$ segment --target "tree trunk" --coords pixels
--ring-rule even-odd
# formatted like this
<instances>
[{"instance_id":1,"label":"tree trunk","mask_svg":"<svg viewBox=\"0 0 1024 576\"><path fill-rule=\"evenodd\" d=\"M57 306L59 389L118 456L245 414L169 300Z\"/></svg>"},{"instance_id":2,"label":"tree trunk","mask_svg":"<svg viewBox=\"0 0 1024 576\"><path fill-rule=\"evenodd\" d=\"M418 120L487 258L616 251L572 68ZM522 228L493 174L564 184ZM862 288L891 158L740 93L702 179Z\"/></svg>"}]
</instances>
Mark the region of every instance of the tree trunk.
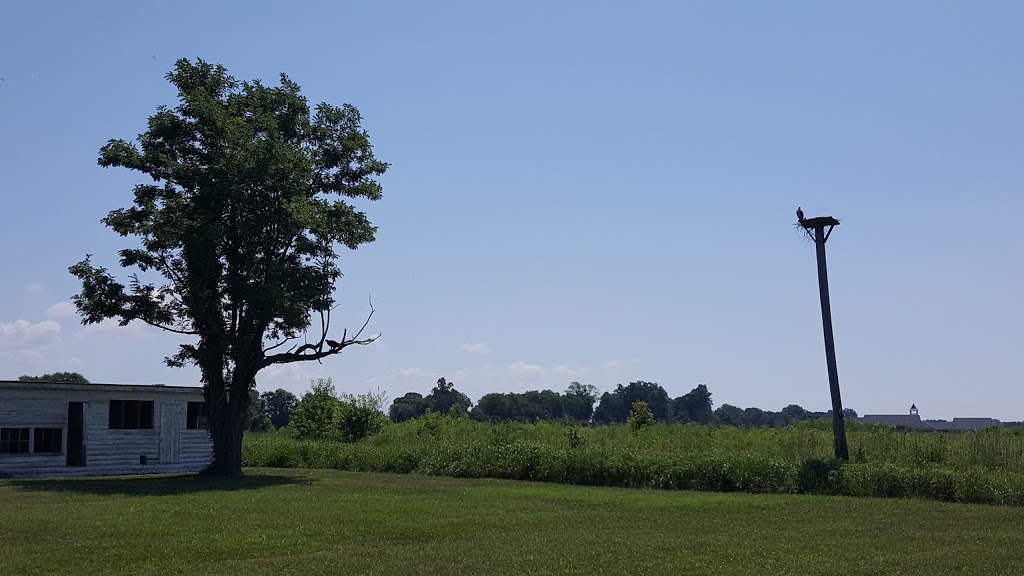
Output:
<instances>
[{"instance_id":1,"label":"tree trunk","mask_svg":"<svg viewBox=\"0 0 1024 576\"><path fill-rule=\"evenodd\" d=\"M212 425L210 431L214 446L213 461L206 471L210 474L229 476L242 476L242 444L244 429L244 410L241 415L228 415L215 430Z\"/></svg>"},{"instance_id":2,"label":"tree trunk","mask_svg":"<svg viewBox=\"0 0 1024 576\"><path fill-rule=\"evenodd\" d=\"M236 372L230 375L230 380L225 378L221 356L208 370L204 370L204 392L210 435L213 442L213 461L206 470L206 473L229 476L242 476L242 443L249 400L247 385L238 390L239 376Z\"/></svg>"},{"instance_id":3,"label":"tree trunk","mask_svg":"<svg viewBox=\"0 0 1024 576\"><path fill-rule=\"evenodd\" d=\"M249 340L248 353L234 358L226 363L223 342L211 338L209 342L209 364L202 367L204 375L204 394L207 405L210 433L213 444L213 462L205 471L210 474L238 477L242 475L242 446L244 430L248 426L247 417L250 401L249 392L254 383L258 368L257 355L262 356L262 331L260 336Z\"/></svg>"}]
</instances>

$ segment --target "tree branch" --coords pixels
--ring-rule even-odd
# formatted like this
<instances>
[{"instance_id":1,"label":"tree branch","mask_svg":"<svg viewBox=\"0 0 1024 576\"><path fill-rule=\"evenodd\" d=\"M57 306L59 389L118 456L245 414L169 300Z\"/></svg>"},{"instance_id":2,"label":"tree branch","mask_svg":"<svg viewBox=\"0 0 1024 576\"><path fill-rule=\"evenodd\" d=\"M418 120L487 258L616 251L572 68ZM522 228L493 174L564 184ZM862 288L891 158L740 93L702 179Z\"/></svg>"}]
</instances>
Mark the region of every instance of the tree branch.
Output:
<instances>
[{"instance_id":1,"label":"tree branch","mask_svg":"<svg viewBox=\"0 0 1024 576\"><path fill-rule=\"evenodd\" d=\"M189 331L173 328L153 322L141 317L136 317L132 319L137 319L148 325L165 331L183 335L198 336L202 334L197 331Z\"/></svg>"},{"instance_id":2,"label":"tree branch","mask_svg":"<svg viewBox=\"0 0 1024 576\"><path fill-rule=\"evenodd\" d=\"M301 361L318 361L329 356L340 354L345 348L355 345L370 345L380 337L380 333L367 338L361 338L362 333L368 325L375 311L370 301L370 311L364 323L357 333L351 337L347 337L347 330L343 331L342 341L336 341L327 338L327 326L329 326L329 320L323 323L324 328L319 343L315 345L307 343L299 347L296 351L265 356L261 363L261 368L275 364L291 363ZM322 347L325 342L329 347L326 351ZM327 315L329 319L329 309Z\"/></svg>"}]
</instances>

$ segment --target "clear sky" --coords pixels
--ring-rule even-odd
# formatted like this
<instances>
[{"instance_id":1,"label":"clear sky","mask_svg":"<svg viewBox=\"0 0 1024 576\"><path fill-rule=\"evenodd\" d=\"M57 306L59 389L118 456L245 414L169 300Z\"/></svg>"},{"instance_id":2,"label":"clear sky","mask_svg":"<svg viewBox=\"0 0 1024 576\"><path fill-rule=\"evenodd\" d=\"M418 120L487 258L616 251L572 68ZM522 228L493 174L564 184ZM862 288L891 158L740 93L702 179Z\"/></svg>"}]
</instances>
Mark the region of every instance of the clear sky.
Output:
<instances>
[{"instance_id":1,"label":"clear sky","mask_svg":"<svg viewBox=\"0 0 1024 576\"><path fill-rule=\"evenodd\" d=\"M67 302L77 287L66 268L90 252L98 264L114 267L124 241L98 223L108 211L127 205L140 175L96 166L97 150L110 138L134 138L158 104L176 104L164 75L180 56L221 63L238 78L274 81L282 70L300 84L311 102L351 103L361 110L378 158L391 163L381 201L362 206L379 229L377 242L343 254L342 318L349 327L360 324L372 294L379 343L323 362L270 368L258 377L259 388L304 391L313 377L331 376L339 390L356 393L379 388L393 398L414 390L425 394L442 375L475 400L486 392L565 388L574 379L605 390L636 380L659 382L674 397L706 382L715 402L777 410L792 402L817 411L829 408L813 248L793 227L795 209L843 219L827 245L843 405L864 413L902 413L915 401L926 419L969 415L1024 420L1024 241L1016 227L1024 208L1024 4L1016 2L322 2L150 3L134 2L9 2L0 23L0 379L60 370L80 371L93 381L198 385L198 371L163 367L179 338L134 326L81 326Z\"/></svg>"}]
</instances>

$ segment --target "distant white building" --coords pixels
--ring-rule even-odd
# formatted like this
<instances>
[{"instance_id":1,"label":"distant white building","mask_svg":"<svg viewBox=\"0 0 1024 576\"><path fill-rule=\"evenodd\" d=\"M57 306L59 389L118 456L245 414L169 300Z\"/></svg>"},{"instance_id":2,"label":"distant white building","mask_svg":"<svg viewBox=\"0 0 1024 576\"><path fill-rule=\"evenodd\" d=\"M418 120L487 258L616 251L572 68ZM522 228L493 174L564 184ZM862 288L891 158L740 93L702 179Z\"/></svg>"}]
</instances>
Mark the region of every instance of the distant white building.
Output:
<instances>
[{"instance_id":1,"label":"distant white building","mask_svg":"<svg viewBox=\"0 0 1024 576\"><path fill-rule=\"evenodd\" d=\"M81 475L103 475L200 471L212 461L212 442L207 429L201 388L152 385L125 385L0 381L0 477L31 477Z\"/></svg>"},{"instance_id":2,"label":"distant white building","mask_svg":"<svg viewBox=\"0 0 1024 576\"><path fill-rule=\"evenodd\" d=\"M990 427L997 427L1001 424L999 420L990 418L955 418L951 421L943 420L921 420L918 409L915 404L911 404L909 414L903 415L865 415L857 420L864 423L893 425L898 429L907 429L919 431L940 431L944 432L980 430Z\"/></svg>"}]
</instances>

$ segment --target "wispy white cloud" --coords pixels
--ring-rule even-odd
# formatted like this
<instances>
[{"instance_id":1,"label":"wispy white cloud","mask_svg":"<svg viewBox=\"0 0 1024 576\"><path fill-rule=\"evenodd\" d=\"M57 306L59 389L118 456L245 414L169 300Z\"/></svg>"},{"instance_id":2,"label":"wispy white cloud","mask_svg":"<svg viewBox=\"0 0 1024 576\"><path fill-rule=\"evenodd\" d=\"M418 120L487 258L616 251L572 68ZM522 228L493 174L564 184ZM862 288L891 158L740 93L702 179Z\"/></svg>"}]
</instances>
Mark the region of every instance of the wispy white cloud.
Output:
<instances>
[{"instance_id":1,"label":"wispy white cloud","mask_svg":"<svg viewBox=\"0 0 1024 576\"><path fill-rule=\"evenodd\" d=\"M542 378L545 372L544 368L538 365L528 364L521 361L511 364L506 367L506 373L510 376L517 379L528 379L533 380Z\"/></svg>"},{"instance_id":2,"label":"wispy white cloud","mask_svg":"<svg viewBox=\"0 0 1024 576\"><path fill-rule=\"evenodd\" d=\"M573 368L569 366L565 365L559 365L551 369L552 374L559 376L572 377L577 375L585 371Z\"/></svg>"},{"instance_id":3,"label":"wispy white cloud","mask_svg":"<svg viewBox=\"0 0 1024 576\"><path fill-rule=\"evenodd\" d=\"M461 350L468 353L475 354L486 354L490 353L490 349L487 345L483 343L478 343L466 342L461 345Z\"/></svg>"},{"instance_id":4,"label":"wispy white cloud","mask_svg":"<svg viewBox=\"0 0 1024 576\"><path fill-rule=\"evenodd\" d=\"M0 322L0 358L4 363L11 362L15 365L25 367L39 365L46 359L52 356L54 351L62 344L61 327L57 322L50 320L33 323L26 320L20 319L13 322Z\"/></svg>"},{"instance_id":5,"label":"wispy white cloud","mask_svg":"<svg viewBox=\"0 0 1024 576\"><path fill-rule=\"evenodd\" d=\"M20 319L9 323L0 323L0 341L4 346L15 347L35 345L50 345L59 344L61 340L61 325L54 321L47 320L36 323L32 323L26 320Z\"/></svg>"},{"instance_id":6,"label":"wispy white cloud","mask_svg":"<svg viewBox=\"0 0 1024 576\"><path fill-rule=\"evenodd\" d=\"M417 379L426 378L432 376L434 372L420 368L402 368L397 370L397 376L402 379Z\"/></svg>"},{"instance_id":7,"label":"wispy white cloud","mask_svg":"<svg viewBox=\"0 0 1024 576\"><path fill-rule=\"evenodd\" d=\"M52 318L68 318L76 316L77 312L76 307L71 302L63 301L55 304L46 310L46 314Z\"/></svg>"},{"instance_id":8,"label":"wispy white cloud","mask_svg":"<svg viewBox=\"0 0 1024 576\"><path fill-rule=\"evenodd\" d=\"M408 367L404 368L394 368L376 376L369 378L363 384L371 388L378 387L386 389L390 386L400 384L404 386L408 385L431 386L438 379L438 374L432 370L419 367Z\"/></svg>"},{"instance_id":9,"label":"wispy white cloud","mask_svg":"<svg viewBox=\"0 0 1024 576\"><path fill-rule=\"evenodd\" d=\"M43 288L42 284L36 283L30 283L25 286L25 290L29 292L36 293L42 292Z\"/></svg>"}]
</instances>

